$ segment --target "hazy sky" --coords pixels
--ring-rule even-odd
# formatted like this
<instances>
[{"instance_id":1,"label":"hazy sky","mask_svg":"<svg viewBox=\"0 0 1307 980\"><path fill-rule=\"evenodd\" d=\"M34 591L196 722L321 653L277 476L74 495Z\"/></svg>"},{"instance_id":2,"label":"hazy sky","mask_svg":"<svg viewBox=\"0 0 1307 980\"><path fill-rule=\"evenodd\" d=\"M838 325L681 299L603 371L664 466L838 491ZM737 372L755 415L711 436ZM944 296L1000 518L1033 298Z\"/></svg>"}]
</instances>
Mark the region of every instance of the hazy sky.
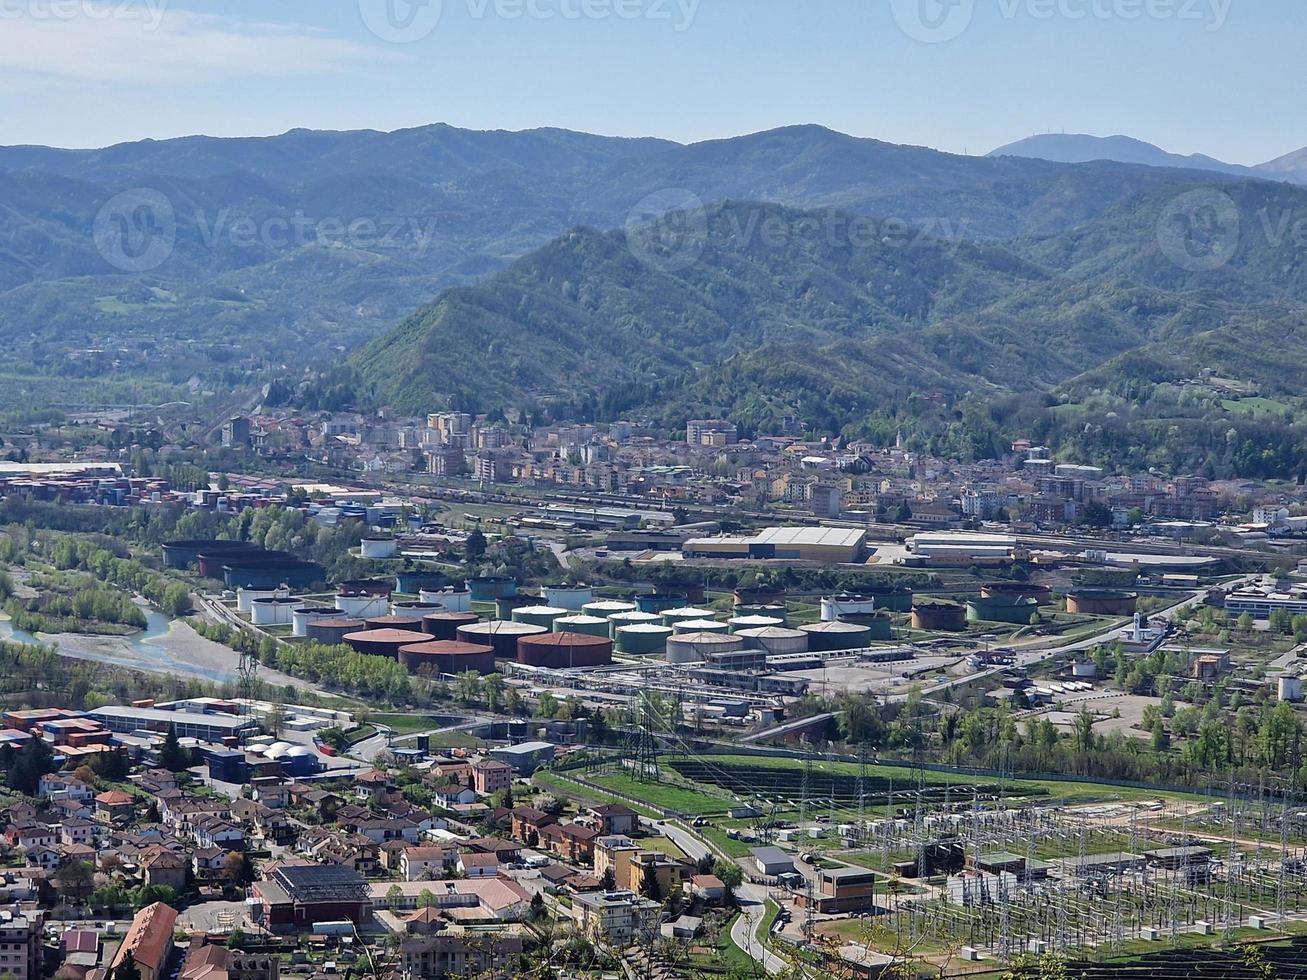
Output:
<instances>
[{"instance_id":1,"label":"hazy sky","mask_svg":"<svg viewBox=\"0 0 1307 980\"><path fill-rule=\"evenodd\" d=\"M858 135L978 154L1035 132L1127 133L1184 153L1205 152L1237 163L1258 163L1307 144L1307 105L1301 76L1307 7L1301 0L420 0L112 0L0 0L0 142L92 146L147 137L274 134L294 127L392 129L441 121L472 128L562 127L618 135L656 135L688 142L810 121Z\"/></svg>"}]
</instances>

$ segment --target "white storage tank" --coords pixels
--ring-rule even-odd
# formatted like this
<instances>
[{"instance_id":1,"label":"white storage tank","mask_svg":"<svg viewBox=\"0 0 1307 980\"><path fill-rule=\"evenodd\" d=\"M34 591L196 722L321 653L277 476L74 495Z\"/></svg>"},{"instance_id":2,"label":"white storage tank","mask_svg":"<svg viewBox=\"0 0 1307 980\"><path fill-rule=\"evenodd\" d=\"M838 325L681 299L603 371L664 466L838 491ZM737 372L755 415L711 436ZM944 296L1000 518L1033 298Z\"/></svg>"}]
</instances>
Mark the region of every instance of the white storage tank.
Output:
<instances>
[{"instance_id":1,"label":"white storage tank","mask_svg":"<svg viewBox=\"0 0 1307 980\"><path fill-rule=\"evenodd\" d=\"M610 638L617 639L618 630L624 627L636 625L654 625L661 626L661 618L656 614L645 613L633 610L608 615L608 619L610 626Z\"/></svg>"},{"instance_id":2,"label":"white storage tank","mask_svg":"<svg viewBox=\"0 0 1307 980\"><path fill-rule=\"evenodd\" d=\"M714 610L692 607L682 607L674 609L666 610L661 613L663 624L675 629L680 622L689 621L714 620L715 616Z\"/></svg>"},{"instance_id":3,"label":"white storage tank","mask_svg":"<svg viewBox=\"0 0 1307 980\"><path fill-rule=\"evenodd\" d=\"M729 624L711 619L696 619L694 620L683 620L670 624L675 633L694 633L701 632L726 634L730 632Z\"/></svg>"},{"instance_id":4,"label":"white storage tank","mask_svg":"<svg viewBox=\"0 0 1307 980\"><path fill-rule=\"evenodd\" d=\"M1079 679L1093 679L1097 678L1097 669L1095 663L1088 661L1082 661L1073 663L1072 670L1073 677Z\"/></svg>"},{"instance_id":5,"label":"white storage tank","mask_svg":"<svg viewBox=\"0 0 1307 980\"><path fill-rule=\"evenodd\" d=\"M286 597L270 597L255 599L251 604L251 623L256 626L269 626L292 625L293 611L300 606L303 600L298 597Z\"/></svg>"},{"instance_id":6,"label":"white storage tank","mask_svg":"<svg viewBox=\"0 0 1307 980\"><path fill-rule=\"evenodd\" d=\"M876 611L876 603L874 597L848 594L841 594L822 598L820 605L821 610L820 615L821 620L827 622L838 621L842 615L857 614L869 614Z\"/></svg>"},{"instance_id":7,"label":"white storage tank","mask_svg":"<svg viewBox=\"0 0 1307 980\"><path fill-rule=\"evenodd\" d=\"M471 592L466 589L455 589L451 588L437 591L421 590L419 594L419 600L424 603L441 605L448 612L470 612L472 608Z\"/></svg>"},{"instance_id":8,"label":"white storage tank","mask_svg":"<svg viewBox=\"0 0 1307 980\"><path fill-rule=\"evenodd\" d=\"M778 618L758 615L748 615L731 618L727 621L732 632L737 633L742 631L774 627L783 627L784 621Z\"/></svg>"},{"instance_id":9,"label":"white storage tank","mask_svg":"<svg viewBox=\"0 0 1307 980\"><path fill-rule=\"evenodd\" d=\"M743 637L722 633L698 632L673 634L666 642L666 659L668 663L692 663L708 661L710 654L740 651L745 648L745 641Z\"/></svg>"},{"instance_id":10,"label":"white storage tank","mask_svg":"<svg viewBox=\"0 0 1307 980\"><path fill-rule=\"evenodd\" d=\"M361 554L363 558L372 559L392 559L398 554L398 541L392 536L385 536L366 536L361 539Z\"/></svg>"},{"instance_id":11,"label":"white storage tank","mask_svg":"<svg viewBox=\"0 0 1307 980\"><path fill-rule=\"evenodd\" d=\"M338 611L333 608L318 606L300 606L292 610L292 635L300 637L307 636L307 624L316 619L338 616Z\"/></svg>"},{"instance_id":12,"label":"white storage tank","mask_svg":"<svg viewBox=\"0 0 1307 980\"><path fill-rule=\"evenodd\" d=\"M769 655L782 655L808 652L808 634L800 630L774 626L760 628L737 630L734 635L742 638L749 648L763 650Z\"/></svg>"},{"instance_id":13,"label":"white storage tank","mask_svg":"<svg viewBox=\"0 0 1307 980\"><path fill-rule=\"evenodd\" d=\"M286 585L273 589L258 589L238 588L237 593L237 608L239 612L250 614L252 610L252 604L256 599L273 598L288 598L291 590Z\"/></svg>"},{"instance_id":14,"label":"white storage tank","mask_svg":"<svg viewBox=\"0 0 1307 980\"><path fill-rule=\"evenodd\" d=\"M634 611L638 608L634 603L617 600L607 600L601 599L584 604L581 610L589 615L603 618L607 618L615 614Z\"/></svg>"},{"instance_id":15,"label":"white storage tank","mask_svg":"<svg viewBox=\"0 0 1307 980\"><path fill-rule=\"evenodd\" d=\"M388 595L378 595L367 592L355 592L351 591L338 593L335 599L336 607L344 617L355 619L368 619L389 614L390 601Z\"/></svg>"},{"instance_id":16,"label":"white storage tank","mask_svg":"<svg viewBox=\"0 0 1307 980\"><path fill-rule=\"evenodd\" d=\"M1278 678L1278 697L1280 701L1294 703L1302 701L1302 680L1298 676L1285 674Z\"/></svg>"},{"instance_id":17,"label":"white storage tank","mask_svg":"<svg viewBox=\"0 0 1307 980\"><path fill-rule=\"evenodd\" d=\"M585 605L593 601L593 590L588 586L581 585L569 586L560 586L545 587L544 592L544 600L546 605L563 609L574 612L582 610Z\"/></svg>"}]
</instances>

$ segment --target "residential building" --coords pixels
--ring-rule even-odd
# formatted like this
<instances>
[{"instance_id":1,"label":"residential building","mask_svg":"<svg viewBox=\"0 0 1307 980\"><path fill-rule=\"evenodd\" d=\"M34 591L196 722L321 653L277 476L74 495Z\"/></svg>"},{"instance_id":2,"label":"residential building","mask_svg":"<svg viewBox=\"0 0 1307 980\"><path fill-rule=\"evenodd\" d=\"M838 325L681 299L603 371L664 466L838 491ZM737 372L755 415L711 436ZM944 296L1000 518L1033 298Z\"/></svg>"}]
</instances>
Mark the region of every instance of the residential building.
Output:
<instances>
[{"instance_id":1,"label":"residential building","mask_svg":"<svg viewBox=\"0 0 1307 980\"><path fill-rule=\"evenodd\" d=\"M513 775L513 769L509 764L498 759L485 759L478 762L472 767L473 785L477 794L484 795L489 795L511 786Z\"/></svg>"},{"instance_id":2,"label":"residential building","mask_svg":"<svg viewBox=\"0 0 1307 980\"><path fill-rule=\"evenodd\" d=\"M167 976L169 961L173 951L173 937L179 912L164 903L157 902L139 911L134 918L111 964L111 976L129 956L134 960L142 980L158 980Z\"/></svg>"},{"instance_id":3,"label":"residential building","mask_svg":"<svg viewBox=\"0 0 1307 980\"><path fill-rule=\"evenodd\" d=\"M12 976L14 980L39 980L42 976L42 931L44 920L44 913L38 910L25 910L16 905L8 908L0 908L0 973Z\"/></svg>"},{"instance_id":4,"label":"residential building","mask_svg":"<svg viewBox=\"0 0 1307 980\"><path fill-rule=\"evenodd\" d=\"M579 932L595 942L605 943L618 948L624 948L636 942L647 942L657 935L662 908L659 902L642 897L630 891L613 891L579 894L572 897L573 918Z\"/></svg>"}]
</instances>

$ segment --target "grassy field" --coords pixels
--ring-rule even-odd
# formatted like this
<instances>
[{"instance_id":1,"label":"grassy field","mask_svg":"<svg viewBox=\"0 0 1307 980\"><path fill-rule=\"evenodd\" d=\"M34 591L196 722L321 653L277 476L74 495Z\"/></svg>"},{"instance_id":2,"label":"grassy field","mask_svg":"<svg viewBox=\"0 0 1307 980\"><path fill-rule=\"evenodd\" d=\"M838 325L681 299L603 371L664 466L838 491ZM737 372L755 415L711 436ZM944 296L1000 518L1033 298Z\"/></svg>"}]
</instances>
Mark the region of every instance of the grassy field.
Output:
<instances>
[{"instance_id":1,"label":"grassy field","mask_svg":"<svg viewBox=\"0 0 1307 980\"><path fill-rule=\"evenodd\" d=\"M589 781L622 795L646 800L654 807L693 815L723 813L732 804L732 799L725 795L717 795L682 784L667 782L643 782L624 772L610 772L588 776Z\"/></svg>"}]
</instances>

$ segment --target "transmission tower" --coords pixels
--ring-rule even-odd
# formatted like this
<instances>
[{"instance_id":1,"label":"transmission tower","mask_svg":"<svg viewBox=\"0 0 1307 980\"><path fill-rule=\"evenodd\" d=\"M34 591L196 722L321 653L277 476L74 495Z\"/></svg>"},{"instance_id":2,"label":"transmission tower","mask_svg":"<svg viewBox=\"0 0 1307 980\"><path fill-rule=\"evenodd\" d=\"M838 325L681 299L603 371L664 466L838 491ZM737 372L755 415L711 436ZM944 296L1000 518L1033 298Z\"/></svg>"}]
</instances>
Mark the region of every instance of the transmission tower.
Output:
<instances>
[{"instance_id":1,"label":"transmission tower","mask_svg":"<svg viewBox=\"0 0 1307 980\"><path fill-rule=\"evenodd\" d=\"M637 730L628 741L628 755L634 776L639 782L656 782L660 777L657 740L654 731L654 718L652 708L646 695L641 696L641 718Z\"/></svg>"},{"instance_id":2,"label":"transmission tower","mask_svg":"<svg viewBox=\"0 0 1307 980\"><path fill-rule=\"evenodd\" d=\"M802 774L801 793L799 815L799 823L801 827L806 820L808 811L813 759L810 747L804 757L804 766Z\"/></svg>"},{"instance_id":3,"label":"transmission tower","mask_svg":"<svg viewBox=\"0 0 1307 980\"><path fill-rule=\"evenodd\" d=\"M254 715L253 702L257 689L257 672L259 665L257 653L242 649L238 665L238 696L242 702L242 716L247 719L252 719Z\"/></svg>"},{"instance_id":4,"label":"transmission tower","mask_svg":"<svg viewBox=\"0 0 1307 980\"><path fill-rule=\"evenodd\" d=\"M865 743L860 747L859 758L859 770L857 784L858 812L858 824L857 837L860 842L864 842L866 833L865 786L867 771L867 752Z\"/></svg>"}]
</instances>

